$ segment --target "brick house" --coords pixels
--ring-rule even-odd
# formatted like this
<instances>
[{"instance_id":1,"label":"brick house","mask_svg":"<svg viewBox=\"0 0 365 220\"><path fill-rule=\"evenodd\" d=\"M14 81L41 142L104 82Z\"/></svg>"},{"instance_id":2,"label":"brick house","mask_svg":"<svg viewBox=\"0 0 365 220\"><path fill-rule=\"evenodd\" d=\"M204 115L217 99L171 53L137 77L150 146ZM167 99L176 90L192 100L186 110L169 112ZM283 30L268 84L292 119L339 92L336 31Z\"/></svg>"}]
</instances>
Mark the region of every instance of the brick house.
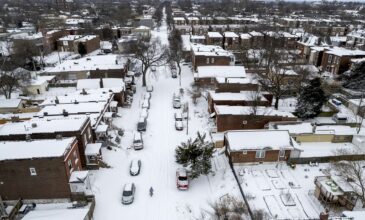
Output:
<instances>
[{"instance_id":1,"label":"brick house","mask_svg":"<svg viewBox=\"0 0 365 220\"><path fill-rule=\"evenodd\" d=\"M246 131L229 131L225 133L224 138L224 144L226 147L226 154L229 158L230 163L236 164L245 163L254 163L269 162L286 161L290 158L290 154L294 149L293 144L288 131L282 131L278 130L274 131L268 130L248 130Z\"/></svg>"},{"instance_id":2,"label":"brick house","mask_svg":"<svg viewBox=\"0 0 365 220\"><path fill-rule=\"evenodd\" d=\"M240 43L241 47L246 48L250 48L251 44L251 42L252 36L250 34L246 33L241 33L240 36Z\"/></svg>"},{"instance_id":3,"label":"brick house","mask_svg":"<svg viewBox=\"0 0 365 220\"><path fill-rule=\"evenodd\" d=\"M261 106L238 106L218 105L214 105L215 118L216 122L217 131L221 132L229 130L235 130L258 129L263 129L269 122L282 121L296 121L297 119L293 114L276 110L275 109Z\"/></svg>"},{"instance_id":4,"label":"brick house","mask_svg":"<svg viewBox=\"0 0 365 220\"><path fill-rule=\"evenodd\" d=\"M100 48L100 40L99 36L95 35L85 35L87 36L79 35L67 35L57 40L57 45L58 51L62 51L73 52L78 53L78 44L80 44L80 43L84 45L86 50L86 54L94 51Z\"/></svg>"},{"instance_id":5,"label":"brick house","mask_svg":"<svg viewBox=\"0 0 365 220\"><path fill-rule=\"evenodd\" d=\"M20 198L25 199L45 199L70 198L71 192L69 185L69 179L73 171L81 170L80 156L78 151L76 138L72 137L71 138L53 139L25 141L5 141L0 143L0 183L0 193L3 199L8 200L15 200Z\"/></svg>"},{"instance_id":6,"label":"brick house","mask_svg":"<svg viewBox=\"0 0 365 220\"><path fill-rule=\"evenodd\" d=\"M63 30L52 30L45 33L45 40L44 38L45 43L45 47L50 49L50 51L54 51L57 50L57 41L58 39L63 37L66 36L67 32Z\"/></svg>"},{"instance_id":7,"label":"brick house","mask_svg":"<svg viewBox=\"0 0 365 220\"><path fill-rule=\"evenodd\" d=\"M224 38L223 40L224 44L223 44L225 49L229 50L233 50L238 49L239 45L239 37L236 33L228 31L223 33Z\"/></svg>"},{"instance_id":8,"label":"brick house","mask_svg":"<svg viewBox=\"0 0 365 220\"><path fill-rule=\"evenodd\" d=\"M215 92L219 93L221 92L225 92L238 93L242 91L258 91L259 87L259 83L255 80L254 80L252 75L246 73L247 77L243 78L234 78L216 77L215 80L215 84L216 88Z\"/></svg>"},{"instance_id":9,"label":"brick house","mask_svg":"<svg viewBox=\"0 0 365 220\"><path fill-rule=\"evenodd\" d=\"M80 155L81 165L86 168L85 151L86 145L95 141L92 135L90 119L84 115L84 117L74 118L70 118L52 119L54 120L46 119L32 119L28 121L13 123L7 123L0 126L0 141L11 141L32 139L33 140L55 138L59 136L66 137L76 137L77 141L78 151Z\"/></svg>"},{"instance_id":10,"label":"brick house","mask_svg":"<svg viewBox=\"0 0 365 220\"><path fill-rule=\"evenodd\" d=\"M227 92L221 93L217 93L213 91L209 91L208 94L208 110L210 113L214 112L214 106L217 105L241 106L264 106L268 107L272 105L271 104L260 92L254 91L242 91L238 93L233 93Z\"/></svg>"},{"instance_id":11,"label":"brick house","mask_svg":"<svg viewBox=\"0 0 365 220\"><path fill-rule=\"evenodd\" d=\"M242 66L232 66L234 65L226 66L223 65L219 66L201 66L197 67L197 71L194 75L194 81L199 83L206 84L215 84L217 78L222 81L225 81L229 79L233 80L234 79L238 80L242 80L246 79L246 75L245 68Z\"/></svg>"},{"instance_id":12,"label":"brick house","mask_svg":"<svg viewBox=\"0 0 365 220\"><path fill-rule=\"evenodd\" d=\"M185 18L183 17L175 17L173 18L174 24L175 25L186 25L187 24Z\"/></svg>"},{"instance_id":13,"label":"brick house","mask_svg":"<svg viewBox=\"0 0 365 220\"><path fill-rule=\"evenodd\" d=\"M198 66L224 66L233 65L235 61L235 59L234 55L230 52L223 49L222 47L218 46L208 45L195 44L191 45L191 54L192 64L194 68L195 72L196 71Z\"/></svg>"},{"instance_id":14,"label":"brick house","mask_svg":"<svg viewBox=\"0 0 365 220\"><path fill-rule=\"evenodd\" d=\"M206 44L209 45L213 45L222 46L223 44L223 36L218 32L208 32L206 35Z\"/></svg>"},{"instance_id":15,"label":"brick house","mask_svg":"<svg viewBox=\"0 0 365 220\"><path fill-rule=\"evenodd\" d=\"M265 36L264 38L264 34L260 33L261 32L252 31L251 32L247 33L251 35L251 45L254 46L258 46L263 44Z\"/></svg>"},{"instance_id":16,"label":"brick house","mask_svg":"<svg viewBox=\"0 0 365 220\"><path fill-rule=\"evenodd\" d=\"M361 58L365 57L365 51L359 50L351 50L339 47L331 47L333 48L326 49L323 54L321 65L322 70L325 71L329 72L333 74L341 74L349 69L351 65L351 59L357 58Z\"/></svg>"}]
</instances>

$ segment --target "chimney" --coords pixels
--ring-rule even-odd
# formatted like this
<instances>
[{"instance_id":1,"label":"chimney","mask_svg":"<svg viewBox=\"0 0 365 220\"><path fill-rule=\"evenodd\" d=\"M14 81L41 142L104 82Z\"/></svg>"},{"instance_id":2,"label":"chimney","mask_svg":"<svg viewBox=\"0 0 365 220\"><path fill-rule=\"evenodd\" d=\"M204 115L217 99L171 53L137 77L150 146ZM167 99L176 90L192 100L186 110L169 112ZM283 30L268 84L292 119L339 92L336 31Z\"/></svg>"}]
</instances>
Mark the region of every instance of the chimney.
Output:
<instances>
[{"instance_id":1,"label":"chimney","mask_svg":"<svg viewBox=\"0 0 365 220\"><path fill-rule=\"evenodd\" d=\"M100 79L100 88L104 88L103 83L103 79L101 77Z\"/></svg>"},{"instance_id":2,"label":"chimney","mask_svg":"<svg viewBox=\"0 0 365 220\"><path fill-rule=\"evenodd\" d=\"M57 104L59 104L59 100L57 96L56 95L55 102Z\"/></svg>"},{"instance_id":3,"label":"chimney","mask_svg":"<svg viewBox=\"0 0 365 220\"><path fill-rule=\"evenodd\" d=\"M64 117L67 117L68 115L68 113L64 108L62 113Z\"/></svg>"},{"instance_id":4,"label":"chimney","mask_svg":"<svg viewBox=\"0 0 365 220\"><path fill-rule=\"evenodd\" d=\"M26 140L27 142L31 142L32 140L30 134L26 134Z\"/></svg>"}]
</instances>

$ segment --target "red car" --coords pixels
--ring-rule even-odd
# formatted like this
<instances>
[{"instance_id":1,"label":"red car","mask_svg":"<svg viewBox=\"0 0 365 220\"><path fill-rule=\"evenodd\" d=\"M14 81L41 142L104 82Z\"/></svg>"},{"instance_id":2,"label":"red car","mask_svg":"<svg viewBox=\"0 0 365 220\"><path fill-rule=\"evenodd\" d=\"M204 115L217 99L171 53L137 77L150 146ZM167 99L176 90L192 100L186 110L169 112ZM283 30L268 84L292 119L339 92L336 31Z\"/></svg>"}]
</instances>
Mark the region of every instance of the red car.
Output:
<instances>
[{"instance_id":1,"label":"red car","mask_svg":"<svg viewBox=\"0 0 365 220\"><path fill-rule=\"evenodd\" d=\"M186 169L182 168L178 168L180 169L177 169L176 174L177 188L181 190L187 190L189 186L188 177Z\"/></svg>"}]
</instances>

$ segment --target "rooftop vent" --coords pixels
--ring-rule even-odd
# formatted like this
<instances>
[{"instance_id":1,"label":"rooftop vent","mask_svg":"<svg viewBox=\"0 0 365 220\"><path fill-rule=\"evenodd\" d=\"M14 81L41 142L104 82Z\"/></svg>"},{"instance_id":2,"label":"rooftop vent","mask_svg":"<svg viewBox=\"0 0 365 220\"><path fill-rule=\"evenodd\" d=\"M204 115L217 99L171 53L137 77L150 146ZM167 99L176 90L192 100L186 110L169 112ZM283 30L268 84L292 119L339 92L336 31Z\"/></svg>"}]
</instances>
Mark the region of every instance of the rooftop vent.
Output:
<instances>
[{"instance_id":1,"label":"rooftop vent","mask_svg":"<svg viewBox=\"0 0 365 220\"><path fill-rule=\"evenodd\" d=\"M37 127L37 123L33 123L31 124L32 128L36 128Z\"/></svg>"}]
</instances>

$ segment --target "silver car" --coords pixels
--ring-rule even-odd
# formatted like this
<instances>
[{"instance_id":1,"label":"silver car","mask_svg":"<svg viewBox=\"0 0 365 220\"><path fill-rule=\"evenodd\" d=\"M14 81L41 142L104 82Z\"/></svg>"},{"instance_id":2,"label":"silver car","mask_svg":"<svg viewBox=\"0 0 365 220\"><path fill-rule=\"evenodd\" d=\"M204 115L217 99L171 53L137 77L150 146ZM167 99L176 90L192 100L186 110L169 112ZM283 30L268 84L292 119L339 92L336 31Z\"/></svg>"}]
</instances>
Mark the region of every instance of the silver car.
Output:
<instances>
[{"instance_id":1,"label":"silver car","mask_svg":"<svg viewBox=\"0 0 365 220\"><path fill-rule=\"evenodd\" d=\"M135 191L135 187L134 183L128 183L124 185L122 195L122 204L129 204L133 203L134 199Z\"/></svg>"},{"instance_id":2,"label":"silver car","mask_svg":"<svg viewBox=\"0 0 365 220\"><path fill-rule=\"evenodd\" d=\"M141 164L141 160L137 159L133 159L131 162L130 167L130 174L133 176L135 176L139 174L140 172Z\"/></svg>"}]
</instances>

